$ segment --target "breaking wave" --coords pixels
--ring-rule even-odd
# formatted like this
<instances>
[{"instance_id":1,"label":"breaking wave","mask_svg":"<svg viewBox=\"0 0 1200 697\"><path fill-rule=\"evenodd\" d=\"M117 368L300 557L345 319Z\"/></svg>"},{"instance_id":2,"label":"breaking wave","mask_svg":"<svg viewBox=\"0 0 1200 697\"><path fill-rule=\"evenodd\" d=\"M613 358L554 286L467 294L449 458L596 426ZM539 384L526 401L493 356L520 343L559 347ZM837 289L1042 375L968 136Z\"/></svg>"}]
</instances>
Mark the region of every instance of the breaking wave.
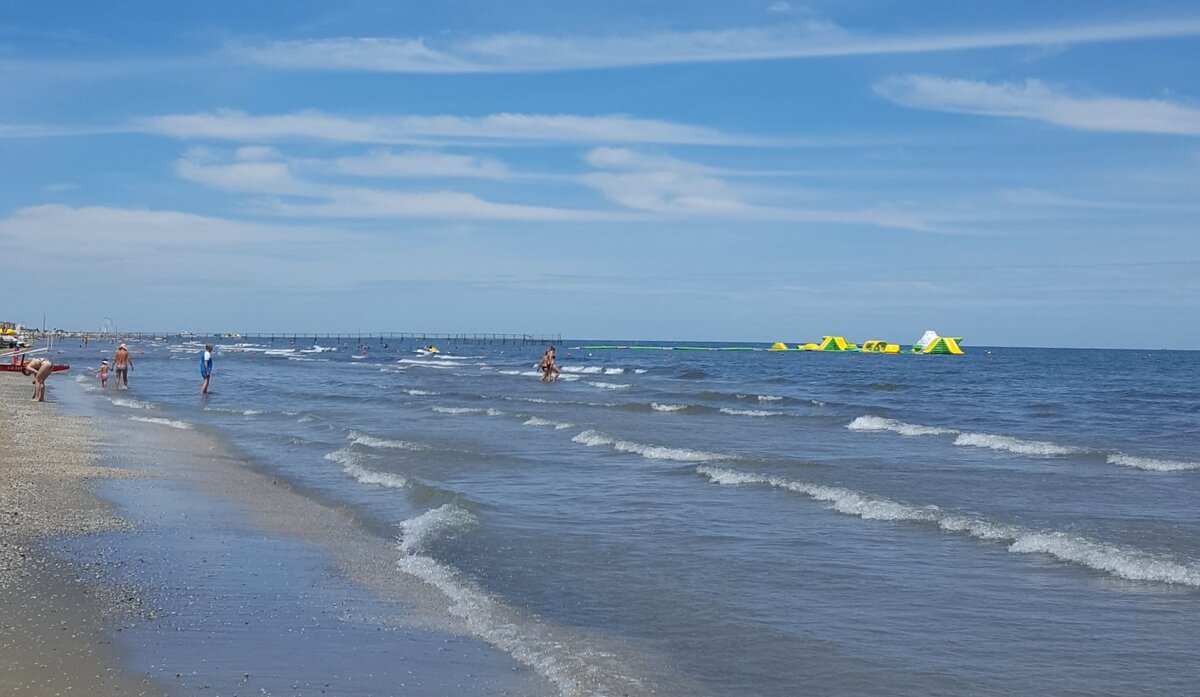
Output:
<instances>
[{"instance_id":1,"label":"breaking wave","mask_svg":"<svg viewBox=\"0 0 1200 697\"><path fill-rule=\"evenodd\" d=\"M161 425L183 430L188 430L192 429L192 425L181 421L155 417L149 417L131 416L130 420Z\"/></svg>"},{"instance_id":2,"label":"breaking wave","mask_svg":"<svg viewBox=\"0 0 1200 697\"><path fill-rule=\"evenodd\" d=\"M986 448L1018 454L1040 457L1056 457L1080 454L1087 452L1083 449L1046 442L1019 439L1011 437L982 433L960 433L954 441L955 446L964 446Z\"/></svg>"},{"instance_id":3,"label":"breaking wave","mask_svg":"<svg viewBox=\"0 0 1200 697\"><path fill-rule=\"evenodd\" d=\"M375 437L352 429L347 437L352 443L372 448L381 449L397 449L414 451L427 450L428 446L407 441L387 439Z\"/></svg>"},{"instance_id":4,"label":"breaking wave","mask_svg":"<svg viewBox=\"0 0 1200 697\"><path fill-rule=\"evenodd\" d=\"M779 477L702 465L696 471L714 483L724 485L765 485L806 495L812 499L830 504L834 511L868 520L921 522L934 525L946 532L966 534L977 539L1007 543L1009 552L1019 554L1041 553L1123 579L1200 587L1200 565L1185 563L1136 549L1122 548L1064 532L1038 530L992 522L982 518L950 512L933 505L919 506L877 497L843 488L812 484Z\"/></svg>"},{"instance_id":5,"label":"breaking wave","mask_svg":"<svg viewBox=\"0 0 1200 697\"><path fill-rule=\"evenodd\" d=\"M552 426L556 430L565 430L573 427L573 424L553 421L544 419L537 417L532 417L522 423L523 425L536 427L547 426Z\"/></svg>"},{"instance_id":6,"label":"breaking wave","mask_svg":"<svg viewBox=\"0 0 1200 697\"><path fill-rule=\"evenodd\" d=\"M423 553L438 539L461 532L477 524L478 520L471 512L456 504L449 503L403 522L396 546L400 556L396 566L399 570L435 588L449 600L448 612L463 621L470 633L514 657L519 662L531 668L555 686L562 697L581 697L592 694L632 694L642 681L626 676L628 670L612 652L591 650L581 642L543 621L526 617L461 576L454 568Z\"/></svg>"},{"instance_id":7,"label":"breaking wave","mask_svg":"<svg viewBox=\"0 0 1200 697\"><path fill-rule=\"evenodd\" d=\"M155 404L131 398L109 398L110 402L115 405L135 409L141 409L146 410L159 408Z\"/></svg>"},{"instance_id":8,"label":"breaking wave","mask_svg":"<svg viewBox=\"0 0 1200 697\"><path fill-rule=\"evenodd\" d=\"M326 459L341 465L346 473L361 483L399 489L408 486L408 480L400 475L368 469L362 465L360 456L347 448L332 452L325 455Z\"/></svg>"},{"instance_id":9,"label":"breaking wave","mask_svg":"<svg viewBox=\"0 0 1200 697\"><path fill-rule=\"evenodd\" d=\"M631 386L630 384L610 383L595 381L588 381L587 384L596 388L614 390L627 388Z\"/></svg>"},{"instance_id":10,"label":"breaking wave","mask_svg":"<svg viewBox=\"0 0 1200 697\"><path fill-rule=\"evenodd\" d=\"M1166 472L1200 469L1200 462L1194 462L1133 456L1117 453L1107 456L1107 463L1146 470Z\"/></svg>"},{"instance_id":11,"label":"breaking wave","mask_svg":"<svg viewBox=\"0 0 1200 697\"><path fill-rule=\"evenodd\" d=\"M654 411L667 412L676 412L688 409L688 405L666 404L660 404L656 402L652 402L651 407Z\"/></svg>"},{"instance_id":12,"label":"breaking wave","mask_svg":"<svg viewBox=\"0 0 1200 697\"><path fill-rule=\"evenodd\" d=\"M686 462L704 462L729 459L726 455L701 451L644 444L623 440L619 440L601 432L589 429L582 432L573 437L571 441L590 447L610 445L617 451L637 454L647 459Z\"/></svg>"},{"instance_id":13,"label":"breaking wave","mask_svg":"<svg viewBox=\"0 0 1200 697\"><path fill-rule=\"evenodd\" d=\"M960 431L953 429L925 426L906 423L891 419L869 415L858 417L848 424L847 429L855 431L891 431L906 436L951 435L959 434Z\"/></svg>"},{"instance_id":14,"label":"breaking wave","mask_svg":"<svg viewBox=\"0 0 1200 697\"><path fill-rule=\"evenodd\" d=\"M765 410L745 409L720 408L719 412L729 415L735 415L757 417L763 417L784 415L783 412L778 412Z\"/></svg>"}]
</instances>

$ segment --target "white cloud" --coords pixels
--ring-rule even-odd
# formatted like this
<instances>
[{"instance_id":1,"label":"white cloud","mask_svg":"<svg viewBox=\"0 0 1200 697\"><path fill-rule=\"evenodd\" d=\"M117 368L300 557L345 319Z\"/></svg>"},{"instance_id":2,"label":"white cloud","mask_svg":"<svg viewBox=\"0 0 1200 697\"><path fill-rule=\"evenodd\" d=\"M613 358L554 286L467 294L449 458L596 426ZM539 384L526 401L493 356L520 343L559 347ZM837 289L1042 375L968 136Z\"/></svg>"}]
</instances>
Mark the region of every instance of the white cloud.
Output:
<instances>
[{"instance_id":1,"label":"white cloud","mask_svg":"<svg viewBox=\"0 0 1200 697\"><path fill-rule=\"evenodd\" d=\"M351 37L230 45L226 50L238 58L274 68L291 69L431 73L537 72L659 64L717 62L834 56L919 53L1011 47L1050 46L1200 35L1200 17L1167 20L1062 26L925 36L856 36L829 22L807 21L784 26L596 37L579 36L559 37L515 33L469 38L434 47L424 38Z\"/></svg>"},{"instance_id":2,"label":"white cloud","mask_svg":"<svg viewBox=\"0 0 1200 697\"><path fill-rule=\"evenodd\" d=\"M777 14L789 14L793 12L793 7L785 0L777 0L769 5L767 8L767 12Z\"/></svg>"},{"instance_id":3,"label":"white cloud","mask_svg":"<svg viewBox=\"0 0 1200 697\"><path fill-rule=\"evenodd\" d=\"M499 113L481 117L464 117L447 115L350 118L311 111L274 115L253 115L238 111L220 111L145 117L135 120L136 127L145 132L185 139L195 139L266 142L291 139L308 139L338 142L379 143L421 143L433 140L461 140L600 143L662 143L716 145L752 144L756 141L697 126L618 115L592 116Z\"/></svg>"},{"instance_id":4,"label":"white cloud","mask_svg":"<svg viewBox=\"0 0 1200 697\"><path fill-rule=\"evenodd\" d=\"M1104 96L1077 97L1060 93L1038 80L1028 80L1023 83L990 83L970 80L948 79L925 75L908 75L891 78L875 85L876 92L889 100L908 107L959 113L1026 118L1082 130L1190 135L1200 135L1200 109L1163 100L1143 100Z\"/></svg>"},{"instance_id":5,"label":"white cloud","mask_svg":"<svg viewBox=\"0 0 1200 697\"><path fill-rule=\"evenodd\" d=\"M706 169L702 166L668 157L647 155L623 148L597 148L588 153L586 159L591 166L608 170L584 175L583 181L599 190L606 198L625 207L649 212L691 214L733 213L747 208L723 181L706 173Z\"/></svg>"},{"instance_id":6,"label":"white cloud","mask_svg":"<svg viewBox=\"0 0 1200 697\"><path fill-rule=\"evenodd\" d=\"M310 204L273 202L264 210L280 216L346 218L407 218L453 220L481 220L547 222L575 222L609 220L617 220L622 217L601 212L516 204L490 202L470 193L453 191L409 192L365 189L340 188L329 190L326 202Z\"/></svg>"},{"instance_id":7,"label":"white cloud","mask_svg":"<svg viewBox=\"0 0 1200 697\"><path fill-rule=\"evenodd\" d=\"M305 166L332 170L341 174L368 177L477 178L502 180L512 178L512 174L504 163L494 159L427 151L412 151L398 152L387 150L377 150L365 155L340 157L332 160L317 160L306 162Z\"/></svg>"},{"instance_id":8,"label":"white cloud","mask_svg":"<svg viewBox=\"0 0 1200 697\"><path fill-rule=\"evenodd\" d=\"M181 178L213 188L227 191L294 196L321 196L321 188L293 177L289 164L282 162L243 161L226 164L211 164L185 157L176 162L175 171Z\"/></svg>"}]
</instances>

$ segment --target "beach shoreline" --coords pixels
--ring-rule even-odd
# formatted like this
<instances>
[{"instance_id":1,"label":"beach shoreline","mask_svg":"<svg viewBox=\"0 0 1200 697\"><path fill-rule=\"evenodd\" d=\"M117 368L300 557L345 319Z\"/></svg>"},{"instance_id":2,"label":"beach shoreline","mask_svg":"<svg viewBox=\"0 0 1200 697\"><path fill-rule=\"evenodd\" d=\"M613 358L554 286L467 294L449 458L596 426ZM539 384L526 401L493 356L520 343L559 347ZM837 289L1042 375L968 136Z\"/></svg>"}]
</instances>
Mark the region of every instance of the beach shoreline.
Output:
<instances>
[{"instance_id":1,"label":"beach shoreline","mask_svg":"<svg viewBox=\"0 0 1200 697\"><path fill-rule=\"evenodd\" d=\"M113 514L111 506L91 491L98 479L138 476L136 472L100 467L95 427L89 418L67 414L57 404L30 402L27 378L0 374L0 483L0 618L0 691L9 694L60 694L67 691L95 695L137 695L166 694L147 675L125 669L121 652L114 642L114 624L139 610L139 598L135 590L111 582L103 573L57 555L51 541L105 531L129 530L130 525Z\"/></svg>"},{"instance_id":2,"label":"beach shoreline","mask_svg":"<svg viewBox=\"0 0 1200 697\"><path fill-rule=\"evenodd\" d=\"M361 522L341 507L258 468L211 431L128 417L126 407L105 405L90 386L63 380L51 384L49 404L29 402L24 380L3 380L5 452L1 511L17 510L21 525L4 524L5 583L0 585L0 606L7 614L0 687L6 693L128 695L266 692L273 694L389 694L400 684L411 695L546 694L554 690L504 652L441 620L449 600L433 587L397 569L395 539L386 534L365 534ZM95 676L105 676L111 686L101 689Z\"/></svg>"}]
</instances>

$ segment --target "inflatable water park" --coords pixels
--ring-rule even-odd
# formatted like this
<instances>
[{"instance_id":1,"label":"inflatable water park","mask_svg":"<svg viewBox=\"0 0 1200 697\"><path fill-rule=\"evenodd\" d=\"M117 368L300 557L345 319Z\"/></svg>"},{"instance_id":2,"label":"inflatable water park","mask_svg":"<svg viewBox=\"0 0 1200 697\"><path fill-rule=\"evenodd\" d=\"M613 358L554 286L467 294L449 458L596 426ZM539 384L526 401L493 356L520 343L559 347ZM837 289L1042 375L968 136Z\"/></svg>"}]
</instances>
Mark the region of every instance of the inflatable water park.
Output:
<instances>
[{"instance_id":1,"label":"inflatable water park","mask_svg":"<svg viewBox=\"0 0 1200 697\"><path fill-rule=\"evenodd\" d=\"M793 352L854 353L942 355L964 355L961 345L963 338L942 336L932 330L928 330L906 350L901 345L877 339L864 341L861 345L850 342L841 336L823 336L819 342L801 343L790 345L784 342L776 342L768 348L749 346L709 346L687 345L670 346L630 344L626 345L588 345L573 347L580 350L655 350L678 351L748 351Z\"/></svg>"}]
</instances>

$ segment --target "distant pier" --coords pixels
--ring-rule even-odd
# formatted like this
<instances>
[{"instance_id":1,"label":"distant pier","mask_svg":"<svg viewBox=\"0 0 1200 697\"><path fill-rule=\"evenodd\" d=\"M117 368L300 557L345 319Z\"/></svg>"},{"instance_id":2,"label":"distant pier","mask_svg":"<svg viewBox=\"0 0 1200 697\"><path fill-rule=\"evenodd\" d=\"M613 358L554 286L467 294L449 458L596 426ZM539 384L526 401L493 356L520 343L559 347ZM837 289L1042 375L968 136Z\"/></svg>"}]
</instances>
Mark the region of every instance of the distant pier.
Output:
<instances>
[{"instance_id":1,"label":"distant pier","mask_svg":"<svg viewBox=\"0 0 1200 697\"><path fill-rule=\"evenodd\" d=\"M478 344L551 345L560 345L562 341L561 334L555 333L520 334L504 333L382 332L345 333L265 332L196 333L178 332L116 332L109 334L89 332L47 332L56 338L88 338L95 341L114 339L141 341L150 341L163 339L229 342L316 344L321 342L359 345L376 344L403 345L407 343L420 345L473 343Z\"/></svg>"}]
</instances>

